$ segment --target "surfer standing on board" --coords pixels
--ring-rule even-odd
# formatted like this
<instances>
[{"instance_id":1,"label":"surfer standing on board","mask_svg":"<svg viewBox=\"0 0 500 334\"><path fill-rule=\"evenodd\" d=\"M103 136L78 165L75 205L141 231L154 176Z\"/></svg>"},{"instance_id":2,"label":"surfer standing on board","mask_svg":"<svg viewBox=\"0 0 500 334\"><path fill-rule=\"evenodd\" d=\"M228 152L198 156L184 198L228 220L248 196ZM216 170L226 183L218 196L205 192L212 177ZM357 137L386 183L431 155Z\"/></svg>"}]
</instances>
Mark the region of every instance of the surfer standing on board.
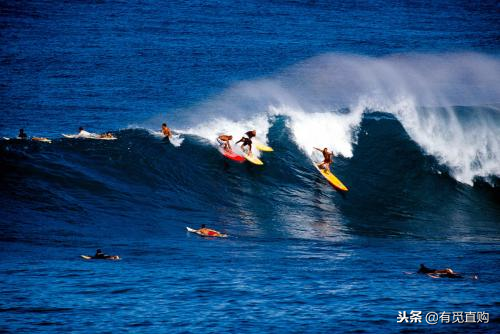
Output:
<instances>
[{"instance_id":1,"label":"surfer standing on board","mask_svg":"<svg viewBox=\"0 0 500 334\"><path fill-rule=\"evenodd\" d=\"M234 139L232 135L228 135L222 134L217 139L217 141L224 150L231 150L230 140Z\"/></svg>"},{"instance_id":2,"label":"surfer standing on board","mask_svg":"<svg viewBox=\"0 0 500 334\"><path fill-rule=\"evenodd\" d=\"M252 130L245 133L247 136L248 137L243 137L237 142L235 144L242 142L241 149L249 155L253 154L252 153L252 142L251 138L255 137L256 135L256 130ZM248 151L245 150L244 146L248 146Z\"/></svg>"},{"instance_id":3,"label":"surfer standing on board","mask_svg":"<svg viewBox=\"0 0 500 334\"><path fill-rule=\"evenodd\" d=\"M162 132L164 136L170 138L172 137L172 133L170 129L168 128L166 123L163 123L162 126Z\"/></svg>"},{"instance_id":4,"label":"surfer standing on board","mask_svg":"<svg viewBox=\"0 0 500 334\"><path fill-rule=\"evenodd\" d=\"M324 159L322 163L318 164L318 168L323 169L326 171L329 171L330 169L330 164L334 163L333 162L333 153L329 151L328 150L326 147L322 150L318 148L315 147L313 148L321 152L322 152Z\"/></svg>"}]
</instances>

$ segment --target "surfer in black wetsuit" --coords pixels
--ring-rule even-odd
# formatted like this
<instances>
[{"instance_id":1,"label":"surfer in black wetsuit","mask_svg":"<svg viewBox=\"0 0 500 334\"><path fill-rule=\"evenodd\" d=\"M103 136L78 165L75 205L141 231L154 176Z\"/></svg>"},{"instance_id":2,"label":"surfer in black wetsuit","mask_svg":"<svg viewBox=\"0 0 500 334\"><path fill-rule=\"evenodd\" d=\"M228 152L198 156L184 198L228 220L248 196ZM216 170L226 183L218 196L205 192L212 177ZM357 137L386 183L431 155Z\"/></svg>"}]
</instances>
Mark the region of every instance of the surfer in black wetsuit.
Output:
<instances>
[{"instance_id":1,"label":"surfer in black wetsuit","mask_svg":"<svg viewBox=\"0 0 500 334\"><path fill-rule=\"evenodd\" d=\"M242 142L241 149L249 155L252 153L252 141L251 139L246 137L242 137L239 141L234 144L237 144L241 142ZM248 148L248 151L245 150L245 146L249 147Z\"/></svg>"},{"instance_id":2,"label":"surfer in black wetsuit","mask_svg":"<svg viewBox=\"0 0 500 334\"><path fill-rule=\"evenodd\" d=\"M423 264L420 264L420 269L419 267L418 273L426 274L427 275L433 278L439 278L443 277L450 278L462 278L462 276L458 273L454 272L453 270L449 268L443 269L432 269L427 267Z\"/></svg>"},{"instance_id":3,"label":"surfer in black wetsuit","mask_svg":"<svg viewBox=\"0 0 500 334\"><path fill-rule=\"evenodd\" d=\"M333 162L333 153L329 151L328 150L326 147L322 150L318 148L315 147L313 148L321 152L322 152L324 159L322 163L318 164L318 168L328 171L330 170L330 164L334 163Z\"/></svg>"},{"instance_id":4,"label":"surfer in black wetsuit","mask_svg":"<svg viewBox=\"0 0 500 334\"><path fill-rule=\"evenodd\" d=\"M28 137L26 133L25 134L24 129L21 128L19 131L19 133L17 137L17 139L27 139Z\"/></svg>"},{"instance_id":5,"label":"surfer in black wetsuit","mask_svg":"<svg viewBox=\"0 0 500 334\"><path fill-rule=\"evenodd\" d=\"M93 258L98 259L105 259L109 257L109 256L104 254L101 249L97 249L95 254Z\"/></svg>"}]
</instances>

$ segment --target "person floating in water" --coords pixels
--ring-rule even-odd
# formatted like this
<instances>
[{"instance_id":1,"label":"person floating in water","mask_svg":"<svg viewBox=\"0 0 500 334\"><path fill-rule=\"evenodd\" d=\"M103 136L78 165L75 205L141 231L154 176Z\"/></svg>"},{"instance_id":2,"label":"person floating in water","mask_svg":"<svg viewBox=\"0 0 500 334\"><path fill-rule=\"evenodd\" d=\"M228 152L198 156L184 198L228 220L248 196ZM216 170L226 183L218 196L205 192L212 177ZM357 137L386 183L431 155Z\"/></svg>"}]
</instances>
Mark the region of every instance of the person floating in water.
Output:
<instances>
[{"instance_id":1,"label":"person floating in water","mask_svg":"<svg viewBox=\"0 0 500 334\"><path fill-rule=\"evenodd\" d=\"M170 129L168 128L166 123L163 123L162 126L162 133L165 137L170 138L172 137L172 133Z\"/></svg>"},{"instance_id":2,"label":"person floating in water","mask_svg":"<svg viewBox=\"0 0 500 334\"><path fill-rule=\"evenodd\" d=\"M427 275L433 278L440 278L444 277L449 278L462 278L462 276L458 273L454 272L453 270L449 268L443 269L432 269L427 267L423 264L420 264L420 269L419 267L418 273L426 274Z\"/></svg>"},{"instance_id":3,"label":"person floating in water","mask_svg":"<svg viewBox=\"0 0 500 334\"><path fill-rule=\"evenodd\" d=\"M206 224L202 224L200 229L197 230L197 233L204 236L221 237L225 236L226 235L222 234L219 232L212 229L206 228Z\"/></svg>"},{"instance_id":4,"label":"person floating in water","mask_svg":"<svg viewBox=\"0 0 500 334\"><path fill-rule=\"evenodd\" d=\"M225 150L231 150L230 140L234 139L232 135L227 135L223 134L223 135L218 136L217 141L221 147Z\"/></svg>"},{"instance_id":5,"label":"person floating in water","mask_svg":"<svg viewBox=\"0 0 500 334\"><path fill-rule=\"evenodd\" d=\"M24 129L21 128L19 131L19 133L17 137L17 139L28 139L28 137L26 133L25 134Z\"/></svg>"},{"instance_id":6,"label":"person floating in water","mask_svg":"<svg viewBox=\"0 0 500 334\"><path fill-rule=\"evenodd\" d=\"M324 159L322 163L318 164L318 168L323 169L328 172L329 170L330 172L330 166L333 162L333 153L329 151L328 150L326 147L322 150L318 148L315 147L313 148L321 152L322 152L323 156Z\"/></svg>"}]
</instances>

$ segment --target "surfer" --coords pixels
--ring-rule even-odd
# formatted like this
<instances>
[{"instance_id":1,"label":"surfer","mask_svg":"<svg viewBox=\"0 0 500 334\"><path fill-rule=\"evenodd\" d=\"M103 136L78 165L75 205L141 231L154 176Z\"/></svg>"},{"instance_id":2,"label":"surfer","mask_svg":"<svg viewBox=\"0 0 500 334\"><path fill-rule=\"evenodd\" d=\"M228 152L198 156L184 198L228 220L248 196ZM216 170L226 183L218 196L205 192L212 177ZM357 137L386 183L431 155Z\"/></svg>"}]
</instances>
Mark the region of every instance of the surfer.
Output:
<instances>
[{"instance_id":1,"label":"surfer","mask_svg":"<svg viewBox=\"0 0 500 334\"><path fill-rule=\"evenodd\" d=\"M164 136L170 138L172 137L172 133L170 129L168 128L166 123L163 123L162 126L162 132Z\"/></svg>"},{"instance_id":2,"label":"surfer","mask_svg":"<svg viewBox=\"0 0 500 334\"><path fill-rule=\"evenodd\" d=\"M25 134L24 129L21 128L19 131L19 133L17 137L17 139L27 139L28 137L26 133Z\"/></svg>"},{"instance_id":3,"label":"surfer","mask_svg":"<svg viewBox=\"0 0 500 334\"><path fill-rule=\"evenodd\" d=\"M197 233L206 236L221 236L223 235L219 232L212 229L206 228L206 225L204 224L202 224L200 229L197 230Z\"/></svg>"},{"instance_id":4,"label":"surfer","mask_svg":"<svg viewBox=\"0 0 500 334\"><path fill-rule=\"evenodd\" d=\"M462 276L458 273L454 272L453 270L449 268L443 269L432 269L427 267L423 264L420 264L420 269L419 267L418 273L420 273L425 274L433 278L439 278L443 277L452 278L462 278Z\"/></svg>"},{"instance_id":5,"label":"surfer","mask_svg":"<svg viewBox=\"0 0 500 334\"><path fill-rule=\"evenodd\" d=\"M80 125L79 130L79 132L77 136L80 137L88 137L92 136L92 134L88 132L82 127Z\"/></svg>"},{"instance_id":6,"label":"surfer","mask_svg":"<svg viewBox=\"0 0 500 334\"><path fill-rule=\"evenodd\" d=\"M333 162L333 153L329 151L328 150L326 147L322 150L318 148L315 147L313 148L321 152L322 152L324 159L322 163L318 164L318 168L323 169L326 171L329 171L330 169L330 164L334 163Z\"/></svg>"},{"instance_id":7,"label":"surfer","mask_svg":"<svg viewBox=\"0 0 500 334\"><path fill-rule=\"evenodd\" d=\"M223 135L225 134L218 136L217 141L221 147L225 150L231 150L230 140L234 139L232 135Z\"/></svg>"},{"instance_id":8,"label":"surfer","mask_svg":"<svg viewBox=\"0 0 500 334\"><path fill-rule=\"evenodd\" d=\"M234 144L242 143L241 148L241 149L249 155L251 155L252 151L252 141L250 137L242 137L239 141ZM245 150L245 146L249 147L248 148L248 151ZM251 131L250 131L246 133L248 135L249 132L253 132ZM255 130L252 131L255 132Z\"/></svg>"},{"instance_id":9,"label":"surfer","mask_svg":"<svg viewBox=\"0 0 500 334\"><path fill-rule=\"evenodd\" d=\"M101 134L97 137L99 138L106 139L116 138L109 132Z\"/></svg>"},{"instance_id":10,"label":"surfer","mask_svg":"<svg viewBox=\"0 0 500 334\"><path fill-rule=\"evenodd\" d=\"M101 249L97 249L95 255L91 258L96 259L119 259L119 256L115 255L107 255L103 253Z\"/></svg>"}]
</instances>

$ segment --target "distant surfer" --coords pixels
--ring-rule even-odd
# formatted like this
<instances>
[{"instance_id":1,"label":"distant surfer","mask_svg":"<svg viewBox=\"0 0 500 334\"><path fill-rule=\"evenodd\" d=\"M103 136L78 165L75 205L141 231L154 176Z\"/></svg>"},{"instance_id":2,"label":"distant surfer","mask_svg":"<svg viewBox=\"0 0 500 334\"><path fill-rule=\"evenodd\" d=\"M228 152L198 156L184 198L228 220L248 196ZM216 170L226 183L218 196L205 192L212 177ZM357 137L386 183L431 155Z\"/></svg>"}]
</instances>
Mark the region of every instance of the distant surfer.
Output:
<instances>
[{"instance_id":1,"label":"distant surfer","mask_svg":"<svg viewBox=\"0 0 500 334\"><path fill-rule=\"evenodd\" d=\"M95 255L91 258L96 259L110 259L115 260L119 259L119 256L115 255L107 255L103 253L101 249L97 249Z\"/></svg>"},{"instance_id":2,"label":"distant surfer","mask_svg":"<svg viewBox=\"0 0 500 334\"><path fill-rule=\"evenodd\" d=\"M79 132L77 136L80 137L91 137L92 135L91 133L87 132L84 128L80 126L79 128Z\"/></svg>"},{"instance_id":3,"label":"distant surfer","mask_svg":"<svg viewBox=\"0 0 500 334\"><path fill-rule=\"evenodd\" d=\"M217 141L221 147L225 150L231 150L231 147L230 142L233 138L233 136L231 135L227 135L223 134L223 135L218 136Z\"/></svg>"},{"instance_id":4,"label":"distant surfer","mask_svg":"<svg viewBox=\"0 0 500 334\"><path fill-rule=\"evenodd\" d=\"M327 150L326 146L323 150L315 147L313 148L321 152L322 152L324 158L323 162L317 165L319 169L325 169L323 170L328 171L330 170L330 166L333 162L333 153Z\"/></svg>"},{"instance_id":5,"label":"distant surfer","mask_svg":"<svg viewBox=\"0 0 500 334\"><path fill-rule=\"evenodd\" d=\"M19 131L19 133L17 137L17 139L24 139L22 140L28 139L28 137L26 133L25 134L24 129L21 128Z\"/></svg>"},{"instance_id":6,"label":"distant surfer","mask_svg":"<svg viewBox=\"0 0 500 334\"><path fill-rule=\"evenodd\" d=\"M219 232L212 229L206 228L206 224L202 224L200 229L197 230L197 233L204 236L209 236L218 237L225 236Z\"/></svg>"},{"instance_id":7,"label":"distant surfer","mask_svg":"<svg viewBox=\"0 0 500 334\"><path fill-rule=\"evenodd\" d=\"M170 138L172 137L172 133L170 129L168 128L166 123L163 123L162 126L162 134L166 137Z\"/></svg>"},{"instance_id":8,"label":"distant surfer","mask_svg":"<svg viewBox=\"0 0 500 334\"><path fill-rule=\"evenodd\" d=\"M444 277L449 278L464 278L460 274L455 272L451 269L450 268L442 269L432 269L427 267L423 264L420 264L420 269L419 267L418 273L426 274L427 275L433 278L440 278Z\"/></svg>"},{"instance_id":9,"label":"distant surfer","mask_svg":"<svg viewBox=\"0 0 500 334\"><path fill-rule=\"evenodd\" d=\"M108 132L106 133L105 133L98 135L98 138L105 139L112 139L116 138L111 134L113 133Z\"/></svg>"}]
</instances>

